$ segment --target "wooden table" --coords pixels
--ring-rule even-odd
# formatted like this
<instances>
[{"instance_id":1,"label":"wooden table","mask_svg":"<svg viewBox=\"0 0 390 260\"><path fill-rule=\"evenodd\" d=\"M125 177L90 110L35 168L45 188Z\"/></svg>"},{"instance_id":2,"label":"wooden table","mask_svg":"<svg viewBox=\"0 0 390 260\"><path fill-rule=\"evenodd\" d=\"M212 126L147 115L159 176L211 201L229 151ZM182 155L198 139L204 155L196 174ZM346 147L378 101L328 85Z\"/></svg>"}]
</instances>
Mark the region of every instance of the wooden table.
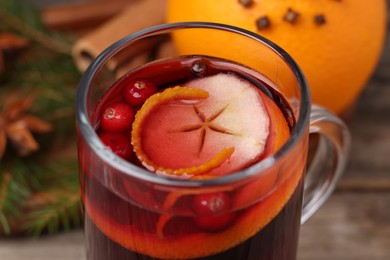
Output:
<instances>
[{"instance_id":1,"label":"wooden table","mask_svg":"<svg viewBox=\"0 0 390 260\"><path fill-rule=\"evenodd\" d=\"M302 227L299 249L299 260L329 260L390 260L390 254L390 33L387 39L384 53L375 74L362 95L355 114L350 123L353 140L351 156L346 172L340 182L336 191L322 208ZM75 230L70 232L56 235L44 236L38 239L0 239L0 260L47 260L51 259L62 260L85 260L82 230Z\"/></svg>"}]
</instances>

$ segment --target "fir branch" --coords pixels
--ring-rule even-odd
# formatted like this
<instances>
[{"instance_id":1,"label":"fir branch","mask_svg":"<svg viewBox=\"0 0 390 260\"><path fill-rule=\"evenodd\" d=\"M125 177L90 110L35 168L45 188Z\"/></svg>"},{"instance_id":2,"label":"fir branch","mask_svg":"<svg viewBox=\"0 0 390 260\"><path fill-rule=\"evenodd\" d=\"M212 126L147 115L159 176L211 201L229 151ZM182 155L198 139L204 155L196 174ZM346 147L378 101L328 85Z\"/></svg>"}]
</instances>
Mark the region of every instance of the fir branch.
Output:
<instances>
[{"instance_id":1,"label":"fir branch","mask_svg":"<svg viewBox=\"0 0 390 260\"><path fill-rule=\"evenodd\" d=\"M7 219L3 211L1 209L0 212L0 228L1 226L0 231L1 231L3 231L4 234L9 235L11 231L11 229ZM0 232L0 234L2 233Z\"/></svg>"},{"instance_id":2,"label":"fir branch","mask_svg":"<svg viewBox=\"0 0 390 260\"><path fill-rule=\"evenodd\" d=\"M47 205L41 208L35 209L28 214L26 219L25 229L31 234L35 236L39 236L42 232L46 231L49 233L54 233L61 229L68 230L73 226L80 226L81 222L79 193L70 192L66 192L62 193L57 188L56 190L48 191L47 194L53 201L48 201Z\"/></svg>"},{"instance_id":3,"label":"fir branch","mask_svg":"<svg viewBox=\"0 0 390 260\"><path fill-rule=\"evenodd\" d=\"M6 169L2 172L10 172L11 177L8 183L8 188L2 204L1 208L5 214L9 217L15 218L19 217L22 211L21 207L24 203L27 198L31 196L32 192L29 183L28 176L30 176L30 171L26 165L19 163L9 163L13 160L8 160L7 161ZM14 160L17 160L16 157Z\"/></svg>"},{"instance_id":4,"label":"fir branch","mask_svg":"<svg viewBox=\"0 0 390 260\"><path fill-rule=\"evenodd\" d=\"M45 164L46 171L35 172L34 174L39 178L38 192L32 197L28 203L32 209L26 216L26 223L23 228L36 237L45 231L50 233L54 233L60 230L67 230L73 227L81 226L79 182L78 180L76 159L71 158L63 160L53 160ZM31 201L39 195L41 199L40 205L31 206Z\"/></svg>"},{"instance_id":5,"label":"fir branch","mask_svg":"<svg viewBox=\"0 0 390 260\"><path fill-rule=\"evenodd\" d=\"M70 55L71 45L61 41L58 41L49 36L45 33L34 28L27 23L22 19L14 15L5 8L3 4L0 7L0 17L3 23L14 30L33 41L38 43L50 50L60 53L66 54ZM34 10L31 5L30 10ZM26 4L24 0L22 4Z\"/></svg>"},{"instance_id":6,"label":"fir branch","mask_svg":"<svg viewBox=\"0 0 390 260\"><path fill-rule=\"evenodd\" d=\"M38 191L44 191L48 190L48 184L51 189L56 188L60 190L70 190L73 192L78 193L79 187L79 181L77 171L78 170L77 163L77 158L67 158L61 159L54 157L50 157L48 161L45 162L43 167L39 162L37 163L31 162L35 169L34 173L35 177L39 179L39 185L33 187ZM30 183L32 182L30 179Z\"/></svg>"},{"instance_id":7,"label":"fir branch","mask_svg":"<svg viewBox=\"0 0 390 260\"><path fill-rule=\"evenodd\" d=\"M0 187L0 225L1 229L0 230L3 230L5 234L9 234L10 232L10 227L7 219L4 213L3 208L4 203L7 197L9 185L10 179L11 181L11 176L9 172L3 172L1 178L2 176L2 181Z\"/></svg>"},{"instance_id":8,"label":"fir branch","mask_svg":"<svg viewBox=\"0 0 390 260\"><path fill-rule=\"evenodd\" d=\"M9 185L10 179L11 181L11 176L9 172L3 172L1 177L2 181L0 187L0 210L4 209L3 208L4 202L6 199L8 191Z\"/></svg>"},{"instance_id":9,"label":"fir branch","mask_svg":"<svg viewBox=\"0 0 390 260\"><path fill-rule=\"evenodd\" d=\"M54 54L43 51L37 46L33 46L24 52L23 59L15 61L13 69L8 72L5 79L6 85L0 91L0 95L6 97L8 92L18 90L21 96L26 95L31 91L38 92L37 97L30 112L38 117L55 125L55 134L59 137L64 137L69 138L69 130L74 132L74 128L70 129L74 124L74 107L75 89L80 79L81 75L75 66L71 57L66 55Z\"/></svg>"},{"instance_id":10,"label":"fir branch","mask_svg":"<svg viewBox=\"0 0 390 260\"><path fill-rule=\"evenodd\" d=\"M45 231L52 233L78 226L80 226L81 220L79 185L77 171L77 158L68 158L61 160L57 159L50 162L37 161L36 158L27 158L23 159L16 157L15 158L6 160L5 167L9 168L5 172L12 172L8 181L8 189L1 189L4 193L3 207L0 209L0 213L4 216L0 216L0 233L12 232L14 228L18 232L28 232L36 236ZM19 223L26 223L21 226L14 227L6 219L11 219ZM3 180L2 185L6 185Z\"/></svg>"},{"instance_id":11,"label":"fir branch","mask_svg":"<svg viewBox=\"0 0 390 260\"><path fill-rule=\"evenodd\" d=\"M3 163L0 168L0 172L2 172L2 178L1 189L2 187L0 214L0 233L10 234L12 227L8 220L14 220L19 219L22 214L22 206L27 198L31 196L31 189L30 189L26 179L22 176L26 175L24 165L20 164L16 165L12 165L12 170L8 169L9 164L7 159L6 170Z\"/></svg>"},{"instance_id":12,"label":"fir branch","mask_svg":"<svg viewBox=\"0 0 390 260\"><path fill-rule=\"evenodd\" d=\"M39 94L29 112L51 122L55 127L55 132L41 140L41 150L32 156L24 158L17 157L10 149L5 155L0 164L0 234L6 232L13 234L14 228L18 232L27 230L36 236L45 231L51 233L81 225L81 219L79 185L77 170L77 156L73 153L74 147L70 146L75 142L74 123L74 105L75 89L81 76L70 55L70 42L65 34L57 35L47 32L37 12L31 8L27 1L11 0L0 0L0 28L16 32L31 40L31 44L13 61L7 72L2 75L2 85L0 89L0 96L6 99L11 92L17 92L22 96L32 92ZM64 152L64 143L69 149ZM6 172L10 174L5 176L1 174Z\"/></svg>"}]
</instances>

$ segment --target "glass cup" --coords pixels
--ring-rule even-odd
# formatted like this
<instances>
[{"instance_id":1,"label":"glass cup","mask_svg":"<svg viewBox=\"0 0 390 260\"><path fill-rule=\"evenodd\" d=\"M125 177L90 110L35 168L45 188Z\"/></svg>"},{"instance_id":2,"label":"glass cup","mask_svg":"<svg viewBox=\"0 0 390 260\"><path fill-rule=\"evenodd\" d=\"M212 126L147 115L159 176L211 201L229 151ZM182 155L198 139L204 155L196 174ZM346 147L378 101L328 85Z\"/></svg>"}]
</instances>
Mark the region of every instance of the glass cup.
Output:
<instances>
[{"instance_id":1,"label":"glass cup","mask_svg":"<svg viewBox=\"0 0 390 260\"><path fill-rule=\"evenodd\" d=\"M157 26L137 32L117 42L108 48L94 60L82 78L77 95L77 124L81 193L85 219L85 238L87 259L188 259L291 260L296 258L298 240L300 227L329 197L345 167L350 143L349 131L341 120L323 108L311 104L308 84L300 68L286 52L267 39L243 29L221 24L197 22L185 22ZM271 155L241 170L219 178L188 180L158 175L119 157L104 145L96 133L99 123L100 97L122 76L131 75L133 70L150 62L187 57L200 57L211 56L232 61L259 72L268 83L270 91L279 94L287 104L286 117L290 121L291 135L282 147ZM137 56L141 48L172 40L180 46L180 41L190 41L197 43L178 51L182 57L172 51L162 54L152 51L147 62L126 62L129 57ZM229 198L229 207L220 209L217 214L194 211L194 203L206 201L215 208L226 202ZM222 228L201 229L198 224L203 221L221 224ZM210 42L216 39L229 39L225 46L213 49ZM315 149L310 154L310 164L308 158L309 136L316 141ZM170 73L162 68L153 72L157 78ZM204 68L197 63L191 69L200 74Z\"/></svg>"}]
</instances>

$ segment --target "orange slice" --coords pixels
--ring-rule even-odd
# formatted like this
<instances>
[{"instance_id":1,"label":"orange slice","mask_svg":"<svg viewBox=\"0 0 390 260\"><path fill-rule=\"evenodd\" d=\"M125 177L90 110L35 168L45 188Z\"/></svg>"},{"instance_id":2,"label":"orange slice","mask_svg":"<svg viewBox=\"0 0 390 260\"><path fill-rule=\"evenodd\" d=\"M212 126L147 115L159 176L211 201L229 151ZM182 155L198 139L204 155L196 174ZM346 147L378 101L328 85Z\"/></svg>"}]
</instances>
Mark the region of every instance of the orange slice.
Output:
<instances>
[{"instance_id":1,"label":"orange slice","mask_svg":"<svg viewBox=\"0 0 390 260\"><path fill-rule=\"evenodd\" d=\"M136 115L133 125L132 136L132 143L134 151L138 158L148 170L161 174L179 175L177 176L185 175L192 176L206 173L219 166L229 158L234 151L234 147L224 148L216 155L211 159L198 165L181 168L172 168L161 166L154 162L143 149L143 138L144 140L143 130L145 130L143 126L146 119L157 109L161 106L170 102L179 100L182 102L185 100L191 100L204 99L208 97L208 92L199 89L178 86L173 88L169 88L160 93L155 94L148 98ZM159 148L157 153L164 153L163 149ZM151 132L155 130L155 128L150 128ZM163 136L160 141L164 140Z\"/></svg>"}]
</instances>

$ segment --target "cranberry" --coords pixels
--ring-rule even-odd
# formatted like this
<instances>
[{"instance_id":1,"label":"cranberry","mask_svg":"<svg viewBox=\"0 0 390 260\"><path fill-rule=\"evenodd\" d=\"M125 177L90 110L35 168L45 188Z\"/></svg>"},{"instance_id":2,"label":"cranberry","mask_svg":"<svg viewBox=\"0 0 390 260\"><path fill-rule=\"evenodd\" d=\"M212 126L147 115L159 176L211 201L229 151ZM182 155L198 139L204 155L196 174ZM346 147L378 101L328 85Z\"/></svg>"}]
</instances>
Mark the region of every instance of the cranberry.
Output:
<instances>
[{"instance_id":1,"label":"cranberry","mask_svg":"<svg viewBox=\"0 0 390 260\"><path fill-rule=\"evenodd\" d=\"M130 130L132 123L134 119L135 112L133 108L129 105L123 102L116 102L108 105L104 110L101 116L101 128L106 131L117 132L121 132Z\"/></svg>"},{"instance_id":2,"label":"cranberry","mask_svg":"<svg viewBox=\"0 0 390 260\"><path fill-rule=\"evenodd\" d=\"M127 135L123 133L107 132L100 132L99 137L104 144L112 150L112 152L126 160L130 160L132 156L133 153L131 144L130 135Z\"/></svg>"},{"instance_id":3,"label":"cranberry","mask_svg":"<svg viewBox=\"0 0 390 260\"><path fill-rule=\"evenodd\" d=\"M197 227L205 231L211 232L215 232L220 231L224 229L235 219L236 213L234 212L225 212L231 208L231 201L230 197L227 193L219 192L215 193L203 194L195 196L193 200L192 205L193 209L199 216L194 218L194 222Z\"/></svg>"},{"instance_id":4,"label":"cranberry","mask_svg":"<svg viewBox=\"0 0 390 260\"><path fill-rule=\"evenodd\" d=\"M150 96L157 92L157 87L152 83L148 81L144 80L131 80L124 88L122 94L124 99L131 105L135 106L139 106L143 104Z\"/></svg>"}]
</instances>

